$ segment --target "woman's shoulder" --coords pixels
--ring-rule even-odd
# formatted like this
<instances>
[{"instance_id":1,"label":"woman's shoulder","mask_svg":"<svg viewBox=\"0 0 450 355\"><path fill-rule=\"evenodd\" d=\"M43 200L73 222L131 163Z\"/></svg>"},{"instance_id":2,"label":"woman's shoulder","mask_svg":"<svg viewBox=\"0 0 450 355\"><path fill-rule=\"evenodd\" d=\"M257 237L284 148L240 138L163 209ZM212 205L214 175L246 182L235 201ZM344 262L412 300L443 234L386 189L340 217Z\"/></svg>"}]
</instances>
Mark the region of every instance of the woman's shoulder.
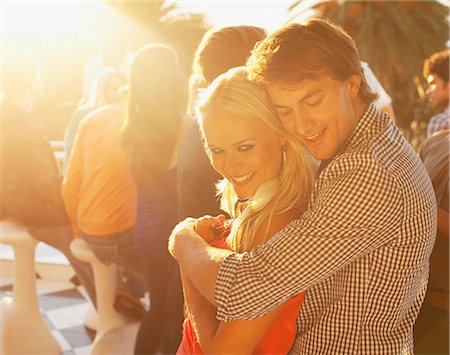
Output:
<instances>
[{"instance_id":1,"label":"woman's shoulder","mask_svg":"<svg viewBox=\"0 0 450 355\"><path fill-rule=\"evenodd\" d=\"M267 217L264 219L256 232L254 242L255 240L254 246L262 244L273 237L279 231L288 225L292 221L300 218L303 212L301 208L293 208L281 213L275 214L271 217Z\"/></svg>"}]
</instances>

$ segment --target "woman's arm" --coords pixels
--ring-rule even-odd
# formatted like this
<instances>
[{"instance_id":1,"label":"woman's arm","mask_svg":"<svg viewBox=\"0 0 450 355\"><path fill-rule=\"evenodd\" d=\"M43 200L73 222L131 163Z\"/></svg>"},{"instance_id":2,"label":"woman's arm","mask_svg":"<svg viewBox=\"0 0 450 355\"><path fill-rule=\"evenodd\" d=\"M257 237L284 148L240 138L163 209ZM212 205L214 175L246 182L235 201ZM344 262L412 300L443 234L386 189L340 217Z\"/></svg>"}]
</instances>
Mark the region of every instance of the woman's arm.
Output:
<instances>
[{"instance_id":1,"label":"woman's arm","mask_svg":"<svg viewBox=\"0 0 450 355\"><path fill-rule=\"evenodd\" d=\"M181 268L180 272L182 283L185 303L189 317L197 339L201 345L208 340L213 338L219 325L219 321L215 318L216 312L216 308L204 297L201 294L195 287Z\"/></svg>"},{"instance_id":2,"label":"woman's arm","mask_svg":"<svg viewBox=\"0 0 450 355\"><path fill-rule=\"evenodd\" d=\"M226 323L219 322L216 318L216 308L209 302L198 292L182 270L181 274L185 300L190 320L197 340L201 348L205 354L251 354L259 343L262 338L266 333L273 321L279 315L279 309L272 312L267 315L255 320L247 321L233 321Z\"/></svg>"},{"instance_id":3,"label":"woman's arm","mask_svg":"<svg viewBox=\"0 0 450 355\"><path fill-rule=\"evenodd\" d=\"M214 335L211 337L202 336L202 328L199 328L200 322L193 323L193 327L199 329L195 332L201 336L197 338L201 347L205 354L252 354L282 310L282 305L266 315L253 320L242 320L232 321L225 323L220 322ZM294 318L291 322L295 322Z\"/></svg>"},{"instance_id":4,"label":"woman's arm","mask_svg":"<svg viewBox=\"0 0 450 355\"><path fill-rule=\"evenodd\" d=\"M182 271L182 279L185 295L185 299L191 322L200 345L205 354L252 354L260 342L282 310L282 305L262 317L252 320L240 320L223 323L216 320L216 308L202 296L185 274ZM299 211L290 211L283 214L279 215L273 217L268 231L268 235L272 236L292 220L299 217ZM263 242L267 228L267 222L262 224L257 232L255 246ZM295 314L291 322L295 322Z\"/></svg>"}]
</instances>

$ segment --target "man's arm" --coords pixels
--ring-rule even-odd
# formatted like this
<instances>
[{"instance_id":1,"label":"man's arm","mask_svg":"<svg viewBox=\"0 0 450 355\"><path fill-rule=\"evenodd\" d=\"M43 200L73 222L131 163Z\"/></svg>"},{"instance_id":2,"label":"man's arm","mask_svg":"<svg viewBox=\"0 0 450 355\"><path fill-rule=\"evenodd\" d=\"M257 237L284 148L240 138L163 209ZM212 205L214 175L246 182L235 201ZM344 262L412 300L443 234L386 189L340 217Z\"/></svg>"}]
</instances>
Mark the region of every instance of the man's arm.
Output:
<instances>
[{"instance_id":1,"label":"man's arm","mask_svg":"<svg viewBox=\"0 0 450 355\"><path fill-rule=\"evenodd\" d=\"M345 160L342 165L336 162L325 171L329 178L318 183L322 190L314 196L309 209L299 220L293 222L281 231L267 243L254 249L248 253L230 255L220 263L215 292L218 320L225 321L243 319L254 319L266 314L286 300L321 282L356 260L393 241L397 234L395 233L403 218L403 197L396 182L384 169L369 161L364 165L357 166L344 164Z\"/></svg>"},{"instance_id":2,"label":"man's arm","mask_svg":"<svg viewBox=\"0 0 450 355\"><path fill-rule=\"evenodd\" d=\"M194 285L207 300L215 305L215 286L220 262L234 252L224 249L220 249L212 247L192 229L196 220L189 218L178 224L173 231L169 239L169 250L178 262L180 266L192 281Z\"/></svg>"}]
</instances>

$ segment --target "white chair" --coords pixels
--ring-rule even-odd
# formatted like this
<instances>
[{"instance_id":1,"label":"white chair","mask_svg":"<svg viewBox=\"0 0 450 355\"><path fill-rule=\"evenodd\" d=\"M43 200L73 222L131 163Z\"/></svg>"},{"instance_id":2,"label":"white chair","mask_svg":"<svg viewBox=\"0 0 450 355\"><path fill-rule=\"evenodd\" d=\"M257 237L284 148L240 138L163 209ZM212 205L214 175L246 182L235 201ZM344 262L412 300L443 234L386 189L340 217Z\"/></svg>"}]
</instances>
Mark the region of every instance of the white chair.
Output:
<instances>
[{"instance_id":1,"label":"white chair","mask_svg":"<svg viewBox=\"0 0 450 355\"><path fill-rule=\"evenodd\" d=\"M1 322L0 345L0 354L60 354L62 349L45 323L39 308L37 295L34 262L35 248L38 241L30 236L22 226L10 222L0 221L0 242L11 245L14 250L15 260L14 258L15 270L13 292L13 299L6 297L2 298L0 306Z\"/></svg>"},{"instance_id":2,"label":"white chair","mask_svg":"<svg viewBox=\"0 0 450 355\"><path fill-rule=\"evenodd\" d=\"M71 242L70 247L73 255L83 261L91 263L94 275L96 294L98 321L97 332L91 350L91 354L133 354L136 337L139 328L140 322L132 322L115 310L113 306L117 288L117 267L114 263L106 266L97 259L95 255L83 239L77 238Z\"/></svg>"}]
</instances>

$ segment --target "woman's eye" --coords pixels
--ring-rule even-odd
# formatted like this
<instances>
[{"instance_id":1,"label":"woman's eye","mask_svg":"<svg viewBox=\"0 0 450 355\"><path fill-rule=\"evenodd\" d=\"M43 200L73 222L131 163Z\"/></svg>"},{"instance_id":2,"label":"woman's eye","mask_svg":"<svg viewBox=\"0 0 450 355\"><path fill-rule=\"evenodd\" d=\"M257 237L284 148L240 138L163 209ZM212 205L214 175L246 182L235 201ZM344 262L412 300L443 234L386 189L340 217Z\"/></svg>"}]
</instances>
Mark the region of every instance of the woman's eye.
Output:
<instances>
[{"instance_id":1,"label":"woman's eye","mask_svg":"<svg viewBox=\"0 0 450 355\"><path fill-rule=\"evenodd\" d=\"M221 154L219 153L223 152L223 150L218 148L209 148L210 152L213 154Z\"/></svg>"},{"instance_id":2,"label":"woman's eye","mask_svg":"<svg viewBox=\"0 0 450 355\"><path fill-rule=\"evenodd\" d=\"M242 145L238 146L238 151L243 152L251 150L254 146L255 145L245 144L247 145Z\"/></svg>"}]
</instances>

